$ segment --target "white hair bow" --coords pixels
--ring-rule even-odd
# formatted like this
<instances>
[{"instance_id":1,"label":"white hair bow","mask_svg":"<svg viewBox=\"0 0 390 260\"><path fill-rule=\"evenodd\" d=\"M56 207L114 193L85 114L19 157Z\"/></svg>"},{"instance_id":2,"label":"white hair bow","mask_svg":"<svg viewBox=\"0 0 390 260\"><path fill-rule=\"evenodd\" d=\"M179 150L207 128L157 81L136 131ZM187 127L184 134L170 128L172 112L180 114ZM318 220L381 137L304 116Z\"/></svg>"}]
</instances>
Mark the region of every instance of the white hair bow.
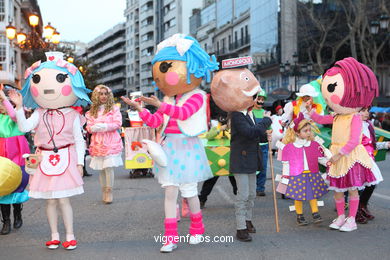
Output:
<instances>
[{"instance_id":1,"label":"white hair bow","mask_svg":"<svg viewBox=\"0 0 390 260\"><path fill-rule=\"evenodd\" d=\"M182 56L186 53L193 43L194 42L193 40L185 39L183 34L174 34L174 35L168 38L157 45L157 49L156 54L161 50L164 48L169 47L176 47L176 49L181 56Z\"/></svg>"}]
</instances>

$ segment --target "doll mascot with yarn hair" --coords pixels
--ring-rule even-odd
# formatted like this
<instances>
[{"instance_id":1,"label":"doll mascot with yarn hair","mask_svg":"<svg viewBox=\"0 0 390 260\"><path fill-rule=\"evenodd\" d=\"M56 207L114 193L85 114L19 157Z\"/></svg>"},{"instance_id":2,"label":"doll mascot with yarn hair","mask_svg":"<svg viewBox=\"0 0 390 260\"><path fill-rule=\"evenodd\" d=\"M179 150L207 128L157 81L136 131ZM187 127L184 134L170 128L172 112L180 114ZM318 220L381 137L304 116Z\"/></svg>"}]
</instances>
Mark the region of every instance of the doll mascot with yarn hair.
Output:
<instances>
[{"instance_id":1,"label":"doll mascot with yarn hair","mask_svg":"<svg viewBox=\"0 0 390 260\"><path fill-rule=\"evenodd\" d=\"M34 143L41 158L39 165L30 177L29 188L29 194L31 198L40 199L45 199L47 203L46 213L51 231L51 240L45 243L48 249L55 249L59 247L60 241L57 224L58 218L57 206L60 208L65 227L66 235L62 244L65 249L75 249L77 245L73 230L73 213L69 198L84 193L82 179L85 148L85 144L82 134L82 126L86 121L73 106L87 106L90 102L87 93L91 92L86 88L81 72L72 64L64 60L61 52L47 52L47 62L38 61L26 70L25 75L26 81L21 92L10 97L16 106L16 116L19 129L24 132L35 131ZM36 110L26 119L23 109L23 105Z\"/></svg>"},{"instance_id":2,"label":"doll mascot with yarn hair","mask_svg":"<svg viewBox=\"0 0 390 260\"><path fill-rule=\"evenodd\" d=\"M373 162L368 153L362 144L362 129L363 123L359 112L362 108L367 107L372 103L374 97L378 95L378 84L375 74L365 65L360 63L351 57L335 62L334 66L327 70L324 74L321 89L324 98L327 104L335 113L334 115L321 116L312 110L310 113L312 119L319 124L333 124L330 150L333 155L330 160L331 164L328 169L329 190L334 190L334 197L338 216L329 227L342 231L352 231L357 229L355 219L359 204L359 199L358 190L364 189L364 187L377 184L380 179L375 176L375 170L373 173ZM349 216L345 217L345 207L344 192L349 191Z\"/></svg>"},{"instance_id":3,"label":"doll mascot with yarn hair","mask_svg":"<svg viewBox=\"0 0 390 260\"><path fill-rule=\"evenodd\" d=\"M150 127L156 128L162 125L163 141L162 148L166 156L166 163L158 164L158 160L155 159L154 171L159 182L165 190L165 224L164 244L160 250L162 252L171 252L177 247L178 237L176 211L176 203L179 189L182 197L187 199L189 205L191 222L189 230L190 235L189 244L197 244L203 241L204 228L197 190L197 183L213 177L203 145L197 136L207 131L206 100L206 93L198 88L203 78L209 83L211 76L211 72L218 69L218 64L214 56L209 56L194 38L180 34L176 34L158 44L156 54L152 61L153 78L160 91L165 95L162 103L157 97L140 97L140 100L157 108L157 112L152 114L137 103L127 98L121 97L125 102L137 109L142 120Z\"/></svg>"}]
</instances>

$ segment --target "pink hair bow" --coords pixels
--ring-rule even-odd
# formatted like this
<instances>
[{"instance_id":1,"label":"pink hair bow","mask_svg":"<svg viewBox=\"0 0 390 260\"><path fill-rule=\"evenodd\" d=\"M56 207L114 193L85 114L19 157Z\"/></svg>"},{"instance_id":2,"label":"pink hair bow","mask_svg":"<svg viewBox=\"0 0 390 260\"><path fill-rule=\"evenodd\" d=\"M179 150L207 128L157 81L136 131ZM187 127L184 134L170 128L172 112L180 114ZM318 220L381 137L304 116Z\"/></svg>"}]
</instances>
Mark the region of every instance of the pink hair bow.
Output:
<instances>
[{"instance_id":1,"label":"pink hair bow","mask_svg":"<svg viewBox=\"0 0 390 260\"><path fill-rule=\"evenodd\" d=\"M26 79L30 76L33 71L41 65L41 61L39 61L41 60L37 61L34 63L28 68L26 70L24 74L24 79Z\"/></svg>"},{"instance_id":2,"label":"pink hair bow","mask_svg":"<svg viewBox=\"0 0 390 260\"><path fill-rule=\"evenodd\" d=\"M62 59L58 59L56 63L57 66L65 68L73 75L75 75L77 71L77 67L76 67L68 62L66 62L66 61Z\"/></svg>"}]
</instances>

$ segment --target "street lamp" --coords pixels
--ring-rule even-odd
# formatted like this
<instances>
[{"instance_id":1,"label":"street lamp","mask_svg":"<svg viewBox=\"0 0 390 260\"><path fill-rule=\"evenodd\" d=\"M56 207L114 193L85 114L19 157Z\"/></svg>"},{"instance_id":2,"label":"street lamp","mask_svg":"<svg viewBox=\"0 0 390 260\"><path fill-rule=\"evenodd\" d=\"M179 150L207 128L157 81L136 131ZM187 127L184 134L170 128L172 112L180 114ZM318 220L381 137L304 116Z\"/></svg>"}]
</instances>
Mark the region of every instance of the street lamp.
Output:
<instances>
[{"instance_id":1,"label":"street lamp","mask_svg":"<svg viewBox=\"0 0 390 260\"><path fill-rule=\"evenodd\" d=\"M48 25L44 27L44 40L42 37L37 31L36 27L39 25L39 16L33 12L28 18L29 24L33 29L27 34L22 31L18 32L15 26L13 26L11 22L6 27L6 35L8 39L12 42L16 37L16 42L19 48L24 50L41 49L47 49L51 47L51 44L58 44L60 41L60 34L48 22Z\"/></svg>"},{"instance_id":2,"label":"street lamp","mask_svg":"<svg viewBox=\"0 0 390 260\"><path fill-rule=\"evenodd\" d=\"M284 63L280 64L280 70L281 74L283 74L294 77L294 93L298 92L297 85L300 76L306 74L310 74L313 68L313 67L311 63L305 64L299 64L299 56L297 52L295 52L292 56L293 64L290 64L288 60L286 63Z\"/></svg>"},{"instance_id":3,"label":"street lamp","mask_svg":"<svg viewBox=\"0 0 390 260\"><path fill-rule=\"evenodd\" d=\"M370 33L374 35L376 35L378 34L380 29L385 31L386 30L388 29L389 24L390 16L386 14L382 14L379 19L379 21L377 20L371 21L370 24Z\"/></svg>"}]
</instances>

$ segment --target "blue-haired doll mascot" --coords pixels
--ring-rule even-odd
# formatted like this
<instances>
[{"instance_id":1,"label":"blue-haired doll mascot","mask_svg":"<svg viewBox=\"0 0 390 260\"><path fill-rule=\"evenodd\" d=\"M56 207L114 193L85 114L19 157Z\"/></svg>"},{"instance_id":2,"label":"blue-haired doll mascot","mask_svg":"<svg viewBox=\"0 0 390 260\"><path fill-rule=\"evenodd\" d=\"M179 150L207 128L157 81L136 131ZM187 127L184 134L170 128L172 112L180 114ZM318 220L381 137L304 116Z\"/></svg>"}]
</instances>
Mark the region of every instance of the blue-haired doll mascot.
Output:
<instances>
[{"instance_id":1,"label":"blue-haired doll mascot","mask_svg":"<svg viewBox=\"0 0 390 260\"><path fill-rule=\"evenodd\" d=\"M162 132L166 139L162 147L167 158L166 163L158 164L159 160L155 160L155 172L159 182L165 190L165 231L163 245L160 252L172 252L177 246L178 234L177 230L176 203L179 189L182 197L187 199L189 205L191 222L189 230L190 235L189 244L197 244L201 242L204 234L204 226L197 191L197 183L209 179L212 175L202 143L197 136L207 130L206 101L206 94L198 88L203 78L209 83L211 76L211 72L218 69L218 64L214 56L209 56L194 38L180 34L176 34L157 45L156 55L152 61L153 67L153 77L156 85L165 96L163 103L156 97L140 97L142 101L158 108L157 112L153 114L139 106L139 104L123 97L126 103L133 106L139 111L139 115L148 126L155 128L163 125Z\"/></svg>"},{"instance_id":2,"label":"blue-haired doll mascot","mask_svg":"<svg viewBox=\"0 0 390 260\"><path fill-rule=\"evenodd\" d=\"M83 78L79 70L72 64L64 60L60 52L46 53L47 62L38 61L26 70L25 75L26 81L22 90L22 95L16 92L9 97L15 103L17 122L20 130L24 132L35 131L34 141L40 161L35 170L28 170L32 174L29 185L29 195L33 198L47 200L47 207L46 211L51 232L51 240L45 243L48 249L57 249L60 244L60 238L57 226L58 218L57 205L60 207L65 226L66 236L62 244L65 249L75 249L77 245L73 230L73 213L69 198L83 193L83 182L82 178L84 161L85 145L81 130L85 120L73 106L86 106L91 102L86 93L90 92L85 86ZM35 109L30 118L26 119L22 105Z\"/></svg>"}]
</instances>

